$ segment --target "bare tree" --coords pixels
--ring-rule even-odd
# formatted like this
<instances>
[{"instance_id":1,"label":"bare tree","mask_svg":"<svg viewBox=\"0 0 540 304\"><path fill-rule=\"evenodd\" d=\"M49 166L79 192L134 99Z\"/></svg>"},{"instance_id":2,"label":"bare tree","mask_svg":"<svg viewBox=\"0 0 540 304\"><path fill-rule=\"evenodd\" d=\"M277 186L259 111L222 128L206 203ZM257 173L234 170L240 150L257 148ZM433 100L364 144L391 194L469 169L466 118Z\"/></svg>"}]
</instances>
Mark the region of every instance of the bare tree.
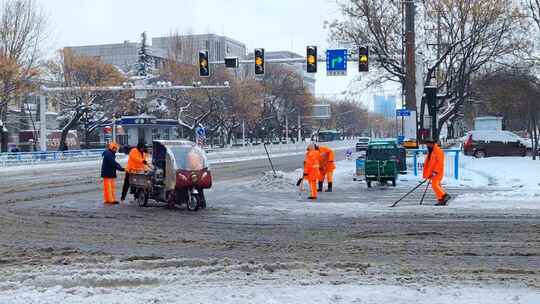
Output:
<instances>
[{"instance_id":1,"label":"bare tree","mask_svg":"<svg viewBox=\"0 0 540 304\"><path fill-rule=\"evenodd\" d=\"M3 132L5 123L7 118L8 104L12 103L26 91L28 90L29 82L37 77L39 73L38 66L38 62L41 57L40 46L46 37L46 17L37 5L34 0L7 0L1 2L0 6L0 127L1 151L7 151L7 133Z\"/></svg>"},{"instance_id":2,"label":"bare tree","mask_svg":"<svg viewBox=\"0 0 540 304\"><path fill-rule=\"evenodd\" d=\"M83 118L86 122L93 121L95 125L106 120L108 116L107 112L112 106L114 97L111 93L97 92L83 89L88 87L94 87L121 84L124 80L123 75L111 65L103 63L100 59L90 57L74 55L69 49L60 50L58 59L49 61L47 65L50 76L67 87L78 87L82 88L81 90L64 93L54 94L50 96L53 101L57 103L60 110L60 118L64 119L65 124L62 129L59 150L67 150L66 139L69 132L78 126ZM93 130L90 125L85 123L85 135Z\"/></svg>"},{"instance_id":3,"label":"bare tree","mask_svg":"<svg viewBox=\"0 0 540 304\"><path fill-rule=\"evenodd\" d=\"M439 52L427 49L424 55L425 61L418 66L423 66L424 85L432 84L433 79L437 80L434 84L438 86L442 96L439 101L439 127L459 116L463 105L468 99L471 93L470 78L486 65L508 63L508 56L523 48L523 31L521 13L515 0L425 0L424 7L427 17L421 26L432 27L436 24L441 26L440 47ZM348 0L341 3L341 11L346 20L333 22L329 25L332 35L337 41L369 46L374 59L374 66L380 74L376 82L394 81L405 85L405 71L402 61L402 19L395 17L401 15L402 2L389 0ZM434 40L436 33L427 32L425 44ZM423 100L420 109L425 109ZM421 112L420 119L424 118Z\"/></svg>"}]
</instances>

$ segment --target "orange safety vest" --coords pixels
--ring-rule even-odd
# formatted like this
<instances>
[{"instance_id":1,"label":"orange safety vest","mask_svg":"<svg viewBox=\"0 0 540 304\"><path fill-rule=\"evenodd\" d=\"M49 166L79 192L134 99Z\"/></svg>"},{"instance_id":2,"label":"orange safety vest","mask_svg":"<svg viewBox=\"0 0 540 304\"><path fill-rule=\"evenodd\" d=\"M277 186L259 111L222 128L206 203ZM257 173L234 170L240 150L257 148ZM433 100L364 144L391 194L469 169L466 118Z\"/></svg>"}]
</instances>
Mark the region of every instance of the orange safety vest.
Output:
<instances>
[{"instance_id":1,"label":"orange safety vest","mask_svg":"<svg viewBox=\"0 0 540 304\"><path fill-rule=\"evenodd\" d=\"M423 179L429 178L433 178L432 177L435 172L436 176L433 179L441 179L444 175L444 165L445 155L443 150L436 144L435 144L431 153L428 153L424 164L423 173Z\"/></svg>"},{"instance_id":2,"label":"orange safety vest","mask_svg":"<svg viewBox=\"0 0 540 304\"><path fill-rule=\"evenodd\" d=\"M319 153L320 157L319 158L320 170L325 172L329 172L335 170L336 167L334 162L335 154L333 150L328 147L324 146L319 146Z\"/></svg>"},{"instance_id":3,"label":"orange safety vest","mask_svg":"<svg viewBox=\"0 0 540 304\"><path fill-rule=\"evenodd\" d=\"M308 151L305 158L304 165L304 178L306 178L309 180L318 180L319 174L319 154L320 153L315 150L313 151Z\"/></svg>"},{"instance_id":4,"label":"orange safety vest","mask_svg":"<svg viewBox=\"0 0 540 304\"><path fill-rule=\"evenodd\" d=\"M130 151L126 168L126 171L131 173L143 171L147 168L146 167L143 163L144 159L146 161L145 154L141 152L136 148L132 148Z\"/></svg>"}]
</instances>

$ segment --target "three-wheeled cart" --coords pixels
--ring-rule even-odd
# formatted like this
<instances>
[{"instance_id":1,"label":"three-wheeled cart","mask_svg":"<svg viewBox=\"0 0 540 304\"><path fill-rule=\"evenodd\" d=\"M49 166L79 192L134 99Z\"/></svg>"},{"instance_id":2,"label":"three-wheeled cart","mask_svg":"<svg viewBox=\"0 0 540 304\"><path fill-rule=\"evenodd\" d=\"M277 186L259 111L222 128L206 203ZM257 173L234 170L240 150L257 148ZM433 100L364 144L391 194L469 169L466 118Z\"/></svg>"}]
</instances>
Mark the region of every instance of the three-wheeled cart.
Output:
<instances>
[{"instance_id":1,"label":"three-wheeled cart","mask_svg":"<svg viewBox=\"0 0 540 304\"><path fill-rule=\"evenodd\" d=\"M185 141L177 141L155 140L153 144L152 158L153 170L148 172L130 173L130 184L136 200L140 206L145 206L150 198L159 202L166 202L168 206L172 208L178 205L186 205L188 210L195 211L206 206L206 202L203 190L212 187L212 179L205 152L193 142Z\"/></svg>"}]
</instances>

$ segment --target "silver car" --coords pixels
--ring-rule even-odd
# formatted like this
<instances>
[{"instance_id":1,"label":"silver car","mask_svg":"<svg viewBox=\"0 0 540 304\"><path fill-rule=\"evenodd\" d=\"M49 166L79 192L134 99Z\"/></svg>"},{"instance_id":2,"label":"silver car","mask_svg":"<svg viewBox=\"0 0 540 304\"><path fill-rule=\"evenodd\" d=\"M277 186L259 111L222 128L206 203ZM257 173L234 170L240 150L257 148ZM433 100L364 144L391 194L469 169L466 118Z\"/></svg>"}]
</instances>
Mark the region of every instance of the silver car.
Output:
<instances>
[{"instance_id":1,"label":"silver car","mask_svg":"<svg viewBox=\"0 0 540 304\"><path fill-rule=\"evenodd\" d=\"M367 151L369 143L370 143L370 137L360 137L356 145L356 152L365 151Z\"/></svg>"}]
</instances>

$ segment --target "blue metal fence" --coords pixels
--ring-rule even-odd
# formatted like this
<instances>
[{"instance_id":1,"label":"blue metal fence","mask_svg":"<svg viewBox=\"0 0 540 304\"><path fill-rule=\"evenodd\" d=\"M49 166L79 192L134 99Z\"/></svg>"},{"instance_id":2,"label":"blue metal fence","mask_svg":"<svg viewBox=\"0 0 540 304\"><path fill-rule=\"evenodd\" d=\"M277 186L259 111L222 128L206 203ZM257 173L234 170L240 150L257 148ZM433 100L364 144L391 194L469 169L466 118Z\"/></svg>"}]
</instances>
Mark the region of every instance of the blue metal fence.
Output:
<instances>
[{"instance_id":1,"label":"blue metal fence","mask_svg":"<svg viewBox=\"0 0 540 304\"><path fill-rule=\"evenodd\" d=\"M459 180L459 163L460 155L462 151L458 149L445 149L444 151L446 156L445 163L445 176L449 177L453 177L454 179ZM422 170L424 165L425 155L427 155L427 149L412 149L407 151L410 157L408 158L412 158L412 173L417 177Z\"/></svg>"},{"instance_id":2,"label":"blue metal fence","mask_svg":"<svg viewBox=\"0 0 540 304\"><path fill-rule=\"evenodd\" d=\"M72 150L64 151L28 152L6 153L0 153L0 166L5 166L20 165L50 162L67 161L86 160L97 159L101 158L104 149L90 149L88 150Z\"/></svg>"}]
</instances>

